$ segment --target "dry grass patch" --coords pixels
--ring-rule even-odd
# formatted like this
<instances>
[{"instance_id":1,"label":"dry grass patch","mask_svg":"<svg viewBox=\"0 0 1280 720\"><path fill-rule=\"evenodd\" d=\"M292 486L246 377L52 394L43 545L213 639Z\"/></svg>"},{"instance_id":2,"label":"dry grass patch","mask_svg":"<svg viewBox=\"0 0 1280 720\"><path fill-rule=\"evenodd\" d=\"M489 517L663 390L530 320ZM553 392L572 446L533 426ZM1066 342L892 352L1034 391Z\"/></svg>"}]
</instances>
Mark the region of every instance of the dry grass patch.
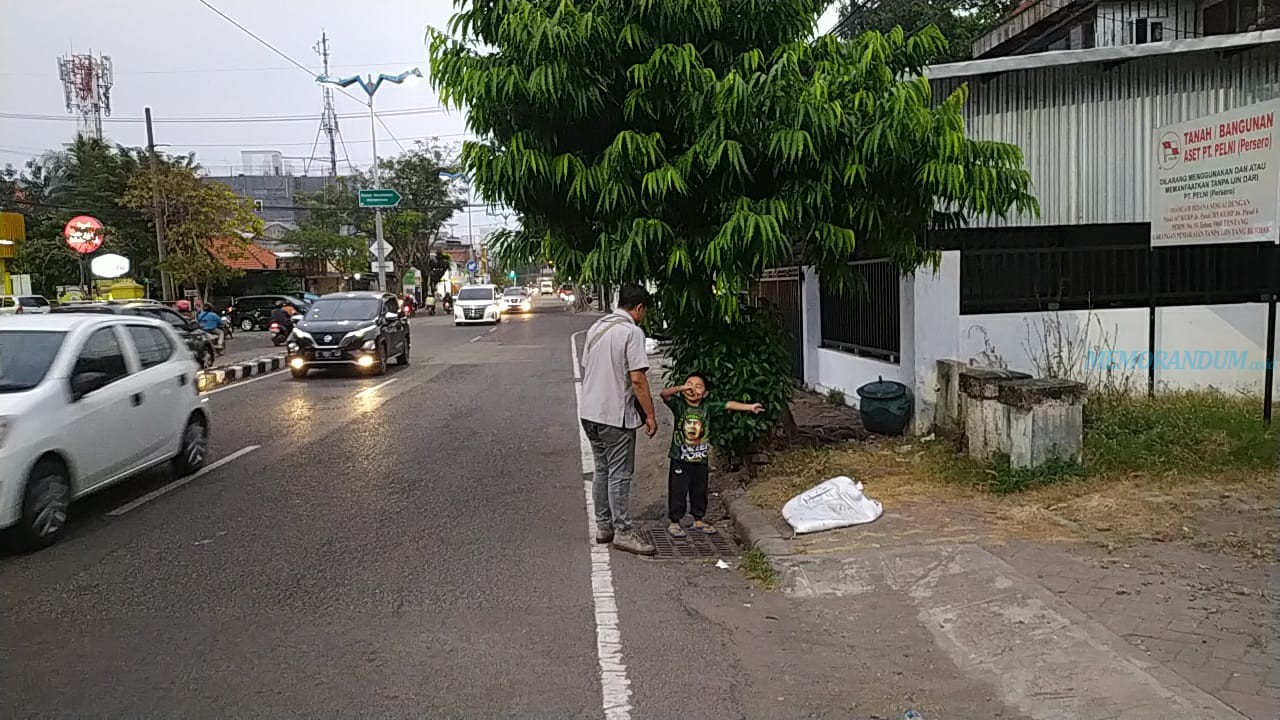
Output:
<instances>
[{"instance_id":1,"label":"dry grass patch","mask_svg":"<svg viewBox=\"0 0 1280 720\"><path fill-rule=\"evenodd\" d=\"M986 517L991 532L1047 539L1076 538L1112 545L1142 540L1162 541L1185 540L1202 547L1257 560L1275 559L1279 534L1276 529L1278 453L1277 429L1261 426L1256 400L1205 392L1162 395L1155 398L1105 398L1092 401L1086 416L1085 457L1082 466L1060 465L1032 473L1012 471L1006 465L977 463L960 454L954 444L939 440L929 442L882 439L868 443L784 452L747 493L760 506L778 509L790 498L829 477L846 475L863 482L868 495L894 511L914 508L944 512L951 507Z\"/></svg>"}]
</instances>

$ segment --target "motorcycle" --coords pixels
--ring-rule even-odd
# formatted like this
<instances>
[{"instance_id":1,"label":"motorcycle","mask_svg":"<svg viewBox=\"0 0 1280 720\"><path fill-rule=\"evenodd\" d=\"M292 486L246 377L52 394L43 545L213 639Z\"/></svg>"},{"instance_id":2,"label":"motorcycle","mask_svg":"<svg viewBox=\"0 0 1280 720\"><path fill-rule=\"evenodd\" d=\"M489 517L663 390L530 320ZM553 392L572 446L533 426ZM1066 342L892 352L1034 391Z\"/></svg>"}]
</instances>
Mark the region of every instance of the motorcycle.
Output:
<instances>
[{"instance_id":1,"label":"motorcycle","mask_svg":"<svg viewBox=\"0 0 1280 720\"><path fill-rule=\"evenodd\" d=\"M416 307L411 303L405 301L402 305L401 310L402 315L407 319L414 317L416 314Z\"/></svg>"},{"instance_id":2,"label":"motorcycle","mask_svg":"<svg viewBox=\"0 0 1280 720\"><path fill-rule=\"evenodd\" d=\"M223 334L224 339L228 339L234 336L234 326L229 315L227 314L222 314L220 322L220 328Z\"/></svg>"},{"instance_id":3,"label":"motorcycle","mask_svg":"<svg viewBox=\"0 0 1280 720\"><path fill-rule=\"evenodd\" d=\"M426 307L428 315L433 316L436 314L436 299L433 297L428 297L425 302Z\"/></svg>"},{"instance_id":4,"label":"motorcycle","mask_svg":"<svg viewBox=\"0 0 1280 720\"><path fill-rule=\"evenodd\" d=\"M446 299L442 301L442 307L444 314L448 315L453 313L453 301L450 299Z\"/></svg>"},{"instance_id":5,"label":"motorcycle","mask_svg":"<svg viewBox=\"0 0 1280 720\"><path fill-rule=\"evenodd\" d=\"M277 321L272 321L269 326L269 331L272 335L272 339L273 345L278 346L284 345L292 331L292 328L287 328Z\"/></svg>"}]
</instances>

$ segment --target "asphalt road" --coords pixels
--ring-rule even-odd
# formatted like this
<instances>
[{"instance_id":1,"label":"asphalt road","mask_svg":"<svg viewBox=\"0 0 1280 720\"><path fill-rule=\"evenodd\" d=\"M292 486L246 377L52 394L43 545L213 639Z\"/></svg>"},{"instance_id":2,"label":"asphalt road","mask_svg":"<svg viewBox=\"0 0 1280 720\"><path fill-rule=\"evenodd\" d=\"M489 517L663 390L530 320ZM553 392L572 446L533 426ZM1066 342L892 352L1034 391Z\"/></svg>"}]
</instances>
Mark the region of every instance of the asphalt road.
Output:
<instances>
[{"instance_id":1,"label":"asphalt road","mask_svg":"<svg viewBox=\"0 0 1280 720\"><path fill-rule=\"evenodd\" d=\"M317 374L299 381L282 372L217 389L207 396L215 420L211 458L232 460L174 489L163 472L125 483L77 504L67 539L38 554L0 556L0 718L605 718L596 628L601 600L593 582L569 341L593 320L543 300L531 316L510 318L499 327L454 327L447 317L414 319L412 364L379 377ZM617 618L629 711L613 718L849 717L850 696L866 694L852 672L851 618L811 616L780 595L760 592L735 571L708 564L653 561L613 552L610 558L613 596L604 602L605 618ZM642 447L635 505L647 519L661 517L664 436Z\"/></svg>"}]
</instances>

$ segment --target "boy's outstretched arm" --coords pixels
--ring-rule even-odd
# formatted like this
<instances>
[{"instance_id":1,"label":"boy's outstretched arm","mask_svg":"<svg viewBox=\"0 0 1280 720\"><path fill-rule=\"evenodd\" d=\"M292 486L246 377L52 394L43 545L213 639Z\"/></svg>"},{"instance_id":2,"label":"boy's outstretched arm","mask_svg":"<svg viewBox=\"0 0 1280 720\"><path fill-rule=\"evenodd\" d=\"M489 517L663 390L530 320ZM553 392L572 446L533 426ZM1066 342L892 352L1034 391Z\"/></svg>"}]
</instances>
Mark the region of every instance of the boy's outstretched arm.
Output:
<instances>
[{"instance_id":1,"label":"boy's outstretched arm","mask_svg":"<svg viewBox=\"0 0 1280 720\"><path fill-rule=\"evenodd\" d=\"M725 403L725 408L730 411L743 412L748 412L754 414L760 414L764 409L762 403L742 403L734 401L729 401Z\"/></svg>"},{"instance_id":2,"label":"boy's outstretched arm","mask_svg":"<svg viewBox=\"0 0 1280 720\"><path fill-rule=\"evenodd\" d=\"M660 398L664 401L675 395L682 393L688 389L688 384L664 388L660 392Z\"/></svg>"}]
</instances>

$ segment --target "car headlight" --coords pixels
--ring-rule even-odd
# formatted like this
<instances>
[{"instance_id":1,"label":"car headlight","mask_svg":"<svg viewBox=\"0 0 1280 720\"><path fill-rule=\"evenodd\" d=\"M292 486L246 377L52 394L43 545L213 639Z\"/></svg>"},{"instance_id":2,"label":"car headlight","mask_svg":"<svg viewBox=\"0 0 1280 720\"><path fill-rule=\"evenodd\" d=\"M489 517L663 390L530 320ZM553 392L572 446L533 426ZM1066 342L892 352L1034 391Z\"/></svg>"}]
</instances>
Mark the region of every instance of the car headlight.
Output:
<instances>
[{"instance_id":1,"label":"car headlight","mask_svg":"<svg viewBox=\"0 0 1280 720\"><path fill-rule=\"evenodd\" d=\"M8 416L0 416L0 450L4 447L7 436L11 433L15 419L14 417Z\"/></svg>"},{"instance_id":2,"label":"car headlight","mask_svg":"<svg viewBox=\"0 0 1280 720\"><path fill-rule=\"evenodd\" d=\"M289 352L297 352L299 349L299 344L296 342L289 342L286 347Z\"/></svg>"},{"instance_id":3,"label":"car headlight","mask_svg":"<svg viewBox=\"0 0 1280 720\"><path fill-rule=\"evenodd\" d=\"M376 342L373 340L367 340L361 347L362 350L370 351L376 349Z\"/></svg>"}]
</instances>

